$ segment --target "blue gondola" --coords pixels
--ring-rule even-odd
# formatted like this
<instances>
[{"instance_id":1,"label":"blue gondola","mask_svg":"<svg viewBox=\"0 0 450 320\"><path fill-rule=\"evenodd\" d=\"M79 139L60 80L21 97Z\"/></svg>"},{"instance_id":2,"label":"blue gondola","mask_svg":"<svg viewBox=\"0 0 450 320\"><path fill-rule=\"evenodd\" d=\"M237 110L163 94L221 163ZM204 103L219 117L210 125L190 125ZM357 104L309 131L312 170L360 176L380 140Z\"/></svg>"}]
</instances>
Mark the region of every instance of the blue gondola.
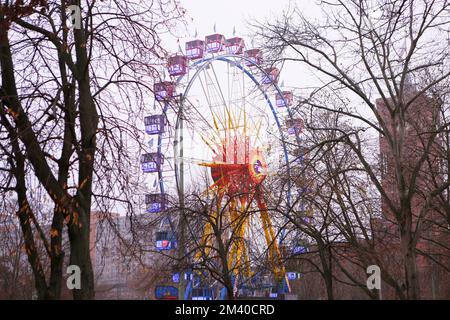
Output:
<instances>
[{"instance_id":1,"label":"blue gondola","mask_svg":"<svg viewBox=\"0 0 450 320\"><path fill-rule=\"evenodd\" d=\"M147 194L145 197L145 201L148 213L156 213L161 212L167 209L168 207L169 202L168 195L163 193L160 193L156 194Z\"/></svg>"},{"instance_id":2,"label":"blue gondola","mask_svg":"<svg viewBox=\"0 0 450 320\"><path fill-rule=\"evenodd\" d=\"M296 280L300 278L300 273L296 272L286 272L287 278L291 281Z\"/></svg>"},{"instance_id":3,"label":"blue gondola","mask_svg":"<svg viewBox=\"0 0 450 320\"><path fill-rule=\"evenodd\" d=\"M175 273L173 274L172 275L172 282L177 283L179 283L180 279L180 273Z\"/></svg>"},{"instance_id":4,"label":"blue gondola","mask_svg":"<svg viewBox=\"0 0 450 320\"><path fill-rule=\"evenodd\" d=\"M213 291L211 288L205 287L202 287L198 288L193 288L192 291L192 300L213 300Z\"/></svg>"},{"instance_id":5,"label":"blue gondola","mask_svg":"<svg viewBox=\"0 0 450 320\"><path fill-rule=\"evenodd\" d=\"M155 245L156 249L161 250L168 250L175 249L177 246L176 235L177 234L171 231L160 231L156 233Z\"/></svg>"},{"instance_id":6,"label":"blue gondola","mask_svg":"<svg viewBox=\"0 0 450 320\"><path fill-rule=\"evenodd\" d=\"M164 132L165 126L165 119L164 115L151 115L153 116L148 116L144 118L145 129L147 134L151 135L156 134L160 134Z\"/></svg>"},{"instance_id":7,"label":"blue gondola","mask_svg":"<svg viewBox=\"0 0 450 320\"><path fill-rule=\"evenodd\" d=\"M159 172L163 163L163 158L161 154L159 153L148 153L146 154L142 154L141 159L141 164L143 172L150 173Z\"/></svg>"},{"instance_id":8,"label":"blue gondola","mask_svg":"<svg viewBox=\"0 0 450 320\"><path fill-rule=\"evenodd\" d=\"M155 291L155 298L161 300L177 300L178 298L178 290L176 287L172 286L156 286Z\"/></svg>"},{"instance_id":9,"label":"blue gondola","mask_svg":"<svg viewBox=\"0 0 450 320\"><path fill-rule=\"evenodd\" d=\"M293 247L292 252L293 255L303 254L308 252L308 248L307 243L305 240L301 239L300 240L296 240Z\"/></svg>"}]
</instances>

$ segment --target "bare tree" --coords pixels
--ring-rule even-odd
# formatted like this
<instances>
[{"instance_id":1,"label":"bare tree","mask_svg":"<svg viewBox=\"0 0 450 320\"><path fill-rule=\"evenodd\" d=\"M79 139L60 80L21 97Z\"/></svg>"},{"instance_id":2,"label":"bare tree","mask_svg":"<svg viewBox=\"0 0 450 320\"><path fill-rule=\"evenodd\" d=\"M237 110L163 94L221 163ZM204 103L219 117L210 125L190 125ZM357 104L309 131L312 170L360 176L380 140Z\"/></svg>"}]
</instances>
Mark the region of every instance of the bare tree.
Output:
<instances>
[{"instance_id":1,"label":"bare tree","mask_svg":"<svg viewBox=\"0 0 450 320\"><path fill-rule=\"evenodd\" d=\"M4 199L2 206L5 210L0 215L0 240L2 244L0 248L0 299L30 299L32 296L32 274L29 266L26 260L26 254L24 248L24 242L18 221L8 214L8 209L14 211L15 204Z\"/></svg>"},{"instance_id":2,"label":"bare tree","mask_svg":"<svg viewBox=\"0 0 450 320\"><path fill-rule=\"evenodd\" d=\"M255 29L270 57L303 65L320 79L321 84L311 91L306 104L318 110L327 110L341 115L361 126L360 130L348 132L335 127L340 136L340 140L347 144L358 160L358 165L370 179L371 184L380 195L383 213L393 221L391 231L397 235L404 271L404 286L407 292L399 297L414 299L421 297L417 267L418 244L431 220L435 220L433 205L438 198L445 195L450 183L448 177L437 170L436 152L441 144L441 134L448 131L448 119L436 115L440 103L432 89L449 80L450 73L447 40L450 25L448 17L450 5L447 1L355 1L321 1L323 17L314 23L295 8L276 21L268 21L255 25ZM367 149L366 138L379 136L388 169L387 176L378 175L375 157ZM319 96L325 91L337 101L349 101L344 108L337 108Z\"/></svg>"},{"instance_id":3,"label":"bare tree","mask_svg":"<svg viewBox=\"0 0 450 320\"><path fill-rule=\"evenodd\" d=\"M133 140L139 131L135 120L140 117L147 97L152 93L149 87L165 53L161 47L158 32L167 32L184 13L175 1L164 2L126 1L31 1L27 4L5 0L0 3L0 36L1 94L2 152L6 157L4 163L5 182L2 186L4 192L15 190L19 206L18 213L39 298L58 298L60 294L64 253L61 246L64 222L67 226L70 245L70 264L78 265L81 270L81 289L72 291L75 299L94 299L94 280L89 251L90 214L94 199L97 204L127 203L126 210L131 211L134 203L130 201L131 189L123 193L124 187L136 186L137 177L131 178L124 168L136 156L128 146L140 147ZM30 181L45 191L44 198L50 199L53 206L50 235L45 234L38 216L29 201L30 193L28 189ZM47 281L31 223L37 231L51 261L51 272ZM69 5L77 5L82 13L81 28L71 29L68 14Z\"/></svg>"}]
</instances>

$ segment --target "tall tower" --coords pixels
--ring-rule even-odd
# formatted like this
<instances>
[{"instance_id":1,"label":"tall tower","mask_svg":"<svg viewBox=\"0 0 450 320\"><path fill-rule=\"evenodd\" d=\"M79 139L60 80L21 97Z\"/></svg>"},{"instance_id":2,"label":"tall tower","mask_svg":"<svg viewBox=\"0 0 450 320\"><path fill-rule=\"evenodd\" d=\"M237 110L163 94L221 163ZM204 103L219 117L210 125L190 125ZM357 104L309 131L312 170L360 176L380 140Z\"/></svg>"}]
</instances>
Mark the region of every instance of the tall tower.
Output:
<instances>
[{"instance_id":1,"label":"tall tower","mask_svg":"<svg viewBox=\"0 0 450 320\"><path fill-rule=\"evenodd\" d=\"M387 137L380 134L379 141L380 155L381 183L387 195L396 207L400 207L401 196L400 191L403 184L408 192L413 187L411 200L412 224L412 232L416 232L420 227L420 237L417 243L417 265L419 276L421 297L430 299L448 297L448 274L441 274L442 269L432 260L441 258L444 249L438 243L449 242L449 231L440 227L443 216L433 206L427 207L426 198L429 193L443 183L442 150L442 141L437 134L431 147L427 146L439 126L439 101L417 91L410 83L405 87L404 101L402 105L397 102L397 106L402 106L395 109L391 99L387 101L388 107L383 99L376 99L376 108L388 131L401 147L392 147ZM401 262L399 228L394 212L390 208L386 199L382 198L381 203L382 218L378 222L376 237L387 245L393 263ZM425 152L429 155L420 166L418 165ZM394 159L400 157L400 166L396 166ZM445 258L440 262L449 265L449 259ZM410 183L416 176L416 184ZM404 121L404 132L400 125ZM443 276L447 281L438 280ZM428 260L422 253L429 255Z\"/></svg>"},{"instance_id":2,"label":"tall tower","mask_svg":"<svg viewBox=\"0 0 450 320\"><path fill-rule=\"evenodd\" d=\"M440 170L439 151L440 145L438 136L428 152L427 160L418 169L417 165L426 150L428 142L438 126L438 102L428 97L424 94L417 96L418 92L413 86L407 86L403 106L395 109L392 104L392 100L388 99L389 109L382 98L376 100L377 111L383 120L390 135L397 140L397 148L391 146L387 137L380 134L379 143L380 152L381 180L383 188L397 207L400 203L399 185L404 184L409 189L413 175L417 175L416 186L413 197L412 206L413 215L417 217L424 204L426 193L434 189L436 184L432 180L438 179L442 181ZM386 201L382 199L382 212L385 220L395 222L395 218ZM401 168L395 166L394 159L400 157ZM399 171L403 171L404 182L399 179ZM404 132L401 132L400 122L404 121ZM408 102L416 96L412 104Z\"/></svg>"}]
</instances>

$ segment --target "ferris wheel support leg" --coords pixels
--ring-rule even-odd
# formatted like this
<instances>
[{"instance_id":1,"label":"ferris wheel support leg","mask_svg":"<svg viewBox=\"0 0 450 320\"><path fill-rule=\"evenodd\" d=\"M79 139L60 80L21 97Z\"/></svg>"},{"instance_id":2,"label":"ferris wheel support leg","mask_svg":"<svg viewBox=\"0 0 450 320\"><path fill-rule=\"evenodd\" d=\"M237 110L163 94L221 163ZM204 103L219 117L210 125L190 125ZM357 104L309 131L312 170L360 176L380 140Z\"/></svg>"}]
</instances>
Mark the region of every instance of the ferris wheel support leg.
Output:
<instances>
[{"instance_id":1,"label":"ferris wheel support leg","mask_svg":"<svg viewBox=\"0 0 450 320\"><path fill-rule=\"evenodd\" d=\"M188 300L192 290L192 280L189 280L187 283L186 288L184 294L184 300Z\"/></svg>"},{"instance_id":2,"label":"ferris wheel support leg","mask_svg":"<svg viewBox=\"0 0 450 320\"><path fill-rule=\"evenodd\" d=\"M233 295L236 295L238 290L238 282L239 274L241 267L241 263L243 248L242 249L243 244L242 240L245 222L245 218L240 211L237 210L237 200L234 198L230 199L229 209L230 219L232 233L232 244L230 252L228 259L228 268L232 275L233 291Z\"/></svg>"},{"instance_id":3,"label":"ferris wheel support leg","mask_svg":"<svg viewBox=\"0 0 450 320\"><path fill-rule=\"evenodd\" d=\"M235 227L237 217L236 210L235 200L230 198L228 214L229 212L229 219L231 226L231 230L236 230ZM235 257L237 249L236 243L236 239L234 238L235 239L232 238L231 248L228 257L228 270L232 271L233 270L235 269ZM233 235L232 233L232 237L235 237L234 233Z\"/></svg>"},{"instance_id":4,"label":"ferris wheel support leg","mask_svg":"<svg viewBox=\"0 0 450 320\"><path fill-rule=\"evenodd\" d=\"M242 221L239 221L238 231L237 248L237 255L236 260L237 262L235 275L236 273L235 286L235 295L237 294L238 288L238 280L243 268L242 267L242 259L245 254L246 257L246 248L244 240L245 228L247 218L245 215L244 217L240 217L238 218ZM241 212L240 214L246 214ZM245 260L244 262L244 268L245 266Z\"/></svg>"},{"instance_id":5,"label":"ferris wheel support leg","mask_svg":"<svg viewBox=\"0 0 450 320\"><path fill-rule=\"evenodd\" d=\"M237 231L238 238L237 239L237 261L239 270L241 268L241 264L242 258L246 251L246 248L244 238L247 224L248 216L246 210L245 205L246 204L241 201L241 206L239 211L238 212Z\"/></svg>"},{"instance_id":6,"label":"ferris wheel support leg","mask_svg":"<svg viewBox=\"0 0 450 320\"><path fill-rule=\"evenodd\" d=\"M267 244L268 246L268 251L272 266L274 275L277 283L277 291L282 293L284 291L283 287L287 287L288 292L290 292L290 288L281 255L270 218L269 217L267 206L262 198L258 194L256 198L257 200L259 209L262 211L260 212Z\"/></svg>"},{"instance_id":7,"label":"ferris wheel support leg","mask_svg":"<svg viewBox=\"0 0 450 320\"><path fill-rule=\"evenodd\" d=\"M198 262L201 261L202 256L206 259L208 258L211 247L212 240L213 238L212 225L217 218L218 212L215 210L213 210L210 217L208 217L208 221L206 222L201 241L200 242L199 249L196 254L195 257L194 261Z\"/></svg>"},{"instance_id":8,"label":"ferris wheel support leg","mask_svg":"<svg viewBox=\"0 0 450 320\"><path fill-rule=\"evenodd\" d=\"M243 263L243 273L245 277L250 278L252 276L251 272L251 268L249 258L249 249L244 241L245 233L250 231L250 217L248 211L248 202L249 204L247 197L241 197L240 201L241 203L241 210L242 214L245 214L245 220L242 225L242 230L241 234Z\"/></svg>"}]
</instances>

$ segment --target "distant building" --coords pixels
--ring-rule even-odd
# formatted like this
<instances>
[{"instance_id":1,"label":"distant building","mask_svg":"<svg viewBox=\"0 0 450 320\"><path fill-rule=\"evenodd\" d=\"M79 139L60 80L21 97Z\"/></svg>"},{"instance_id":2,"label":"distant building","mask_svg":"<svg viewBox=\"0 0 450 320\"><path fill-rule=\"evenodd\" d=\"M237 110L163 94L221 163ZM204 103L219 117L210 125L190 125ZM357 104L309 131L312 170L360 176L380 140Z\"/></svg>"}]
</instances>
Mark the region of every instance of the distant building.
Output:
<instances>
[{"instance_id":1,"label":"distant building","mask_svg":"<svg viewBox=\"0 0 450 320\"><path fill-rule=\"evenodd\" d=\"M8 214L0 213L0 300L32 299L33 295L33 279L25 250L22 232L18 223L17 218L14 214Z\"/></svg>"},{"instance_id":2,"label":"distant building","mask_svg":"<svg viewBox=\"0 0 450 320\"><path fill-rule=\"evenodd\" d=\"M168 275L166 271L170 271L169 265L162 255L158 254L155 250L155 232L157 225L152 224L148 214L132 216L132 218L112 213L93 211L91 215L90 252L94 272L95 290L96 299L153 299L156 285L161 284L167 281ZM0 214L0 299L29 299L36 298L34 287L33 275L25 252L22 232L16 216L12 213ZM49 261L38 235L35 232L35 238L45 271L49 273ZM65 255L63 271L67 268L69 263L70 253L67 232L64 231L62 245ZM61 299L72 299L72 292L65 287L67 274L63 272L62 289ZM41 226L45 234L50 233L50 225L46 224Z\"/></svg>"},{"instance_id":3,"label":"distant building","mask_svg":"<svg viewBox=\"0 0 450 320\"><path fill-rule=\"evenodd\" d=\"M441 154L442 140L438 136L429 151L428 158L418 171L414 168L423 155L431 134L435 132L439 124L439 101L422 94L414 100L404 112L405 130L404 148L397 156L401 157L401 162L404 167L405 184L417 172L417 186L412 197L413 233L417 226L417 222L426 202L426 194L435 189L443 180L442 162L439 156ZM436 209L428 209L426 219L430 222L422 225L421 236L417 244L417 264L419 276L421 296L422 299L437 299L450 298L450 274L438 265L440 264L450 267L450 261L448 245L450 241L449 230L441 227L447 225L445 215L440 214ZM381 243L389 244L380 250L385 250L386 257L391 258L392 272L398 272L401 279L403 273L402 258L400 254L400 243L398 225L395 217L386 200L382 198L381 203L382 218L375 221L376 229L375 237ZM380 135L379 141L380 157L381 181L383 188L397 206L400 202L400 196L398 192L398 182L396 178L394 163L394 155L389 146L387 137ZM376 107L389 132L393 132L395 126L400 116L397 112L393 118L384 100L380 98L376 100ZM409 100L419 93L411 84L405 90L405 100ZM393 292L387 292L382 296L386 298L393 298ZM448 244L446 249L438 244ZM428 254L428 258L424 257L421 252Z\"/></svg>"},{"instance_id":4,"label":"distant building","mask_svg":"<svg viewBox=\"0 0 450 320\"><path fill-rule=\"evenodd\" d=\"M449 254L450 234L444 214L433 209L427 213L428 225L423 227L422 235L417 244L417 264L421 299L450 299L450 274L445 268L450 268L450 258ZM438 102L423 94L412 103L405 114L406 124L406 138L404 142L404 149L401 155L407 178L411 176L415 165L424 152L424 143L439 124ZM335 299L370 299L365 292L367 276L366 271L367 261L363 261L353 244L342 242L334 242L330 244L333 256L331 267L333 276L332 291ZM394 280L398 282L399 287L404 289L404 266L401 254L398 224L386 201L381 199L381 217L371 220L376 253ZM286 254L286 271L298 273L298 277L290 282L292 291L300 299L328 299L324 278L324 272L316 244L312 244L306 251L293 257ZM412 209L415 223L426 201L424 194L435 188L434 183L438 184L443 181L442 165L439 157L442 145L439 136L430 149L429 159L419 172L417 180L418 189L412 199ZM381 182L388 195L398 203L399 199L392 152L386 137L380 135L379 139ZM376 108L390 131L395 126L383 99L376 99ZM382 282L380 299L395 299L396 295L392 287ZM417 91L409 85L407 96L417 95ZM349 275L354 281L349 281ZM429 255L428 259L423 255Z\"/></svg>"},{"instance_id":5,"label":"distant building","mask_svg":"<svg viewBox=\"0 0 450 320\"><path fill-rule=\"evenodd\" d=\"M151 224L148 214L129 217L116 214L104 214L100 212L93 212L91 219L91 256L95 279L96 299L150 299L154 297L154 288L159 276L163 273L164 266L159 263L165 259L154 250L155 227Z\"/></svg>"}]
</instances>

